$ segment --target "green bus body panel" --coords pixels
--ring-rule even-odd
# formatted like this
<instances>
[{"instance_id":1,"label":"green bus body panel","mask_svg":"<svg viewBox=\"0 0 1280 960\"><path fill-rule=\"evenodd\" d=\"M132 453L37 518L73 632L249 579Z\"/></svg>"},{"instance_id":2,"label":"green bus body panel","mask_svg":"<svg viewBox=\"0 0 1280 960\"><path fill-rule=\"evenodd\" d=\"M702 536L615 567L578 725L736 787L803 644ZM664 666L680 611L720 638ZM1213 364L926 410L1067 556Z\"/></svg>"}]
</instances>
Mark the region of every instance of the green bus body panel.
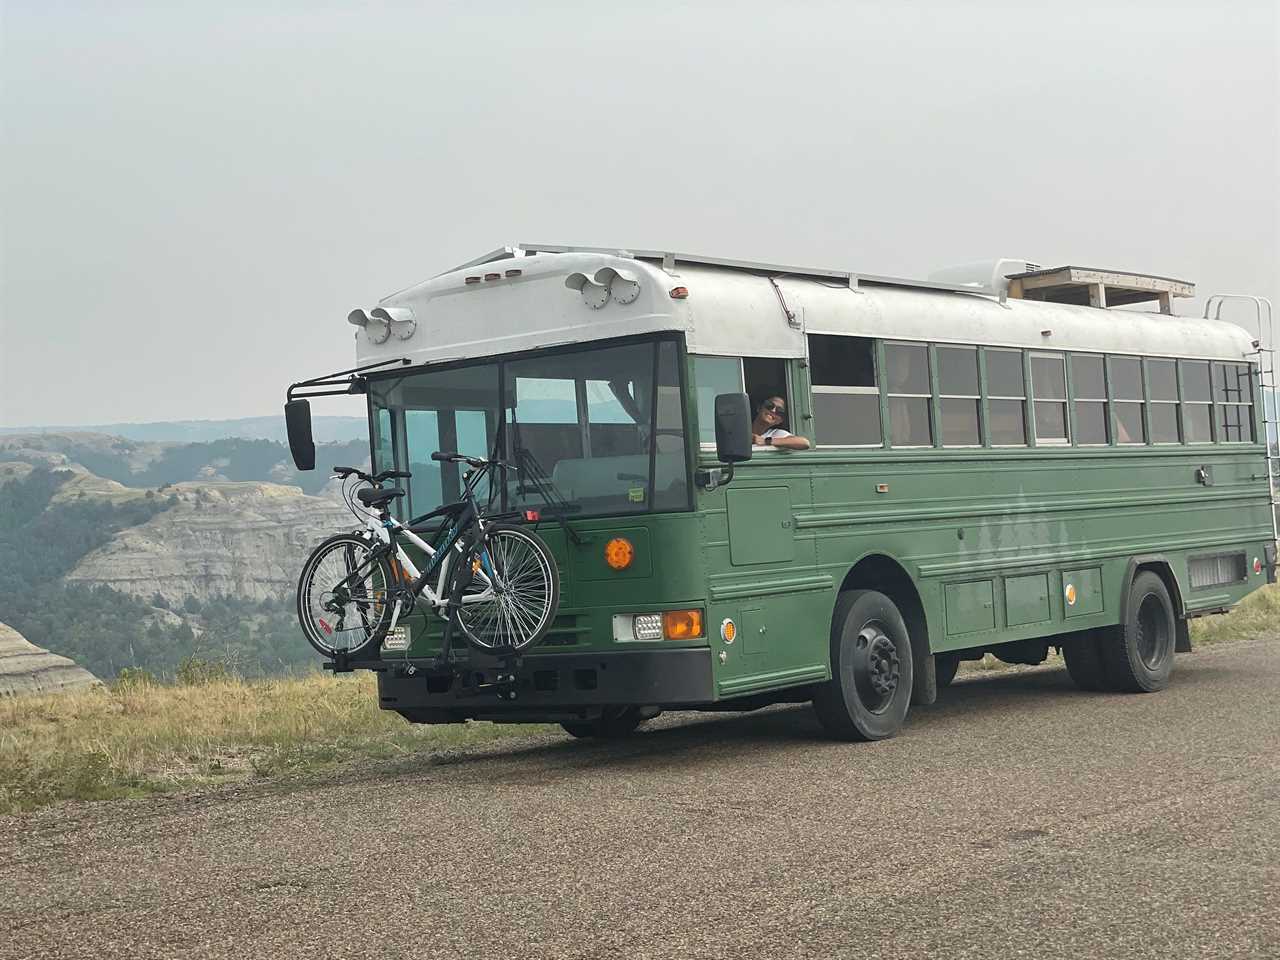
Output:
<instances>
[{"instance_id":1,"label":"green bus body panel","mask_svg":"<svg viewBox=\"0 0 1280 960\"><path fill-rule=\"evenodd\" d=\"M1260 558L1271 533L1264 449L1256 444L1172 447L951 450L817 450L794 454L768 451L739 466L729 487L699 493L711 634L724 616L762 618L776 647L759 656L727 649L728 662L717 667L720 695L736 692L743 677L764 677L783 669L800 671L829 661L830 618L837 594L858 561L874 554L898 563L920 593L932 650L945 652L1119 623L1124 582L1131 557L1153 555L1167 558L1186 612L1226 608L1266 582L1259 574L1233 584L1191 591L1186 565L1189 555L1236 549ZM793 515L794 557L746 565L734 563L735 511L775 494L785 480ZM1197 481L1197 469L1209 465L1215 482L1207 486ZM1075 585L1076 603L1065 604L1065 585Z\"/></svg>"},{"instance_id":2,"label":"green bus body panel","mask_svg":"<svg viewBox=\"0 0 1280 960\"><path fill-rule=\"evenodd\" d=\"M1101 569L1097 567L1064 571L1062 575L1064 585L1063 590L1065 599L1068 585L1075 586L1075 603L1067 606L1065 616L1069 618L1104 612L1105 607L1103 582Z\"/></svg>"},{"instance_id":3,"label":"green bus body panel","mask_svg":"<svg viewBox=\"0 0 1280 960\"><path fill-rule=\"evenodd\" d=\"M729 525L730 561L734 566L791 561L795 556L795 542L792 532L792 510L789 487L761 487L757 488L729 488L726 497Z\"/></svg>"},{"instance_id":4,"label":"green bus body panel","mask_svg":"<svg viewBox=\"0 0 1280 960\"><path fill-rule=\"evenodd\" d=\"M1006 622L1011 626L1047 622L1051 616L1049 597L1049 578L1047 574L1042 573L1037 575L1005 578L1004 587Z\"/></svg>"},{"instance_id":5,"label":"green bus body panel","mask_svg":"<svg viewBox=\"0 0 1280 960\"><path fill-rule=\"evenodd\" d=\"M980 580L946 585L944 589L946 614L946 631L948 635L956 636L994 628L996 621L995 614L993 585L991 580Z\"/></svg>"},{"instance_id":6,"label":"green bus body panel","mask_svg":"<svg viewBox=\"0 0 1280 960\"><path fill-rule=\"evenodd\" d=\"M574 580L578 582L607 582L613 584L630 580L651 578L653 574L653 557L648 528L644 526L621 525L610 531L607 539L618 537L627 539L634 547L634 557L630 566L622 570L616 570L610 567L605 559L603 541L598 550L573 550Z\"/></svg>"}]
</instances>

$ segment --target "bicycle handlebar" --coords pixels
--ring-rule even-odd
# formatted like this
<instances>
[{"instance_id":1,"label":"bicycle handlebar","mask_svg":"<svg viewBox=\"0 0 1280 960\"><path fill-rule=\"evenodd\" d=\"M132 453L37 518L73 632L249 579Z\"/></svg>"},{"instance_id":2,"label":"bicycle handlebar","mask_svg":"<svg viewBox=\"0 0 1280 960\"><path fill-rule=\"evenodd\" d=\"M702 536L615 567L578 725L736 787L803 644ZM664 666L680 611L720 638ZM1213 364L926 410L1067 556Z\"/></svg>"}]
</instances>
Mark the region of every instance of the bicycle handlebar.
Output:
<instances>
[{"instance_id":1,"label":"bicycle handlebar","mask_svg":"<svg viewBox=\"0 0 1280 960\"><path fill-rule=\"evenodd\" d=\"M431 460L439 462L465 463L474 468L479 468L487 466L491 466L509 469L511 465L499 460L489 460L467 456L456 452L448 451L436 451L431 454Z\"/></svg>"},{"instance_id":2,"label":"bicycle handlebar","mask_svg":"<svg viewBox=\"0 0 1280 960\"><path fill-rule=\"evenodd\" d=\"M365 481L378 484L390 479L400 478L411 479L412 473L405 471L387 470L374 475L370 475L354 467L340 466L334 466L333 471L336 476L345 479L349 476L354 475Z\"/></svg>"}]
</instances>

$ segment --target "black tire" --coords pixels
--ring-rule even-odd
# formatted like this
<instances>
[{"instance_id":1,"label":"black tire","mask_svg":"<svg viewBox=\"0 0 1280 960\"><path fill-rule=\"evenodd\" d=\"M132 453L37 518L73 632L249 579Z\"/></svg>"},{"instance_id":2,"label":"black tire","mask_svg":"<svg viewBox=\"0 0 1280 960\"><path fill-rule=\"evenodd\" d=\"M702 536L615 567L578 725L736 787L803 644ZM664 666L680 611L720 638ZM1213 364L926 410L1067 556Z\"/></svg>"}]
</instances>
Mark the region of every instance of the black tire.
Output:
<instances>
[{"instance_id":1,"label":"black tire","mask_svg":"<svg viewBox=\"0 0 1280 960\"><path fill-rule=\"evenodd\" d=\"M1064 641L1061 649L1068 672L1076 686L1082 691L1093 692L1109 690L1111 686L1101 647L1102 631L1090 631L1077 637Z\"/></svg>"},{"instance_id":2,"label":"black tire","mask_svg":"<svg viewBox=\"0 0 1280 960\"><path fill-rule=\"evenodd\" d=\"M1153 571L1141 571L1134 579L1124 604L1125 618L1121 625L1100 631L1100 647L1108 681L1118 690L1129 692L1154 692L1164 689L1168 684L1173 666L1176 641L1176 620L1172 601L1163 580Z\"/></svg>"},{"instance_id":3,"label":"black tire","mask_svg":"<svg viewBox=\"0 0 1280 960\"><path fill-rule=\"evenodd\" d=\"M464 603L464 598L483 588L469 561L456 563L450 577L451 618L455 629L472 645L487 652L513 652L528 649L542 639L551 628L559 606L560 585L558 566L547 545L533 533L515 524L491 523L485 529L486 546L499 573L503 573L504 557L510 557L512 566L526 572L524 596L536 607L536 622L526 628L522 622L516 635L506 625L517 621L504 619L499 610L500 604L495 602L472 604ZM462 555L468 558L478 557L478 550L467 548ZM529 563L527 568L518 565Z\"/></svg>"},{"instance_id":4,"label":"black tire","mask_svg":"<svg viewBox=\"0 0 1280 960\"><path fill-rule=\"evenodd\" d=\"M594 720L562 722L561 727L574 738L622 739L630 736L646 721L653 718L656 714L637 706L627 707L605 707L601 717Z\"/></svg>"},{"instance_id":5,"label":"black tire","mask_svg":"<svg viewBox=\"0 0 1280 960\"><path fill-rule=\"evenodd\" d=\"M941 689L950 686L956 676L960 662L960 658L958 654L941 653L934 654L936 683L937 688Z\"/></svg>"},{"instance_id":6,"label":"black tire","mask_svg":"<svg viewBox=\"0 0 1280 960\"><path fill-rule=\"evenodd\" d=\"M876 591L854 590L840 594L833 615L830 644L832 678L818 688L814 701L815 712L828 733L840 739L870 741L891 737L901 728L909 708L913 682L913 662L909 635L901 614L888 597Z\"/></svg>"},{"instance_id":7,"label":"black tire","mask_svg":"<svg viewBox=\"0 0 1280 960\"><path fill-rule=\"evenodd\" d=\"M297 589L296 605L299 622L306 640L322 655L331 659L340 654L355 656L381 643L390 627L392 605L384 602L394 581L385 555L373 555L374 545L365 537L348 533L330 537L317 546L303 566ZM334 596L334 588L353 570L361 571L361 577L346 590L345 598Z\"/></svg>"}]
</instances>

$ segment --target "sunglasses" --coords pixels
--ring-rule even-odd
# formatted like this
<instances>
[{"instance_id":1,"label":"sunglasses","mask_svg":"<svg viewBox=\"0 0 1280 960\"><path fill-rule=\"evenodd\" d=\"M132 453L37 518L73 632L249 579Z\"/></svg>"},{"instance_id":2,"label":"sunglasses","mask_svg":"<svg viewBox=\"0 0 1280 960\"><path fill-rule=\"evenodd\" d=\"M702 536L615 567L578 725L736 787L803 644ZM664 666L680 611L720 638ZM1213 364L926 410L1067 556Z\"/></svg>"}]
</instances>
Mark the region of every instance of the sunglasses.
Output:
<instances>
[{"instance_id":1,"label":"sunglasses","mask_svg":"<svg viewBox=\"0 0 1280 960\"><path fill-rule=\"evenodd\" d=\"M772 402L764 402L763 408L779 415L785 414L786 411L784 406L779 405Z\"/></svg>"}]
</instances>

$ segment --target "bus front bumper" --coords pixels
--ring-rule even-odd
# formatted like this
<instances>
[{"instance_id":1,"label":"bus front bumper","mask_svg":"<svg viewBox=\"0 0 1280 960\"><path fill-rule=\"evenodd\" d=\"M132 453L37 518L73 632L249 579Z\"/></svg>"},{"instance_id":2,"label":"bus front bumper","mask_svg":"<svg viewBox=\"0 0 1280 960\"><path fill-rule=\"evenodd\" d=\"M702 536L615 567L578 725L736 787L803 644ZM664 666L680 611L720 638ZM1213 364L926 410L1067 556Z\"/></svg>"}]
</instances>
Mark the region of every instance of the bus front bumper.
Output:
<instances>
[{"instance_id":1,"label":"bus front bumper","mask_svg":"<svg viewBox=\"0 0 1280 960\"><path fill-rule=\"evenodd\" d=\"M596 713L604 706L638 705L671 708L709 703L715 699L711 650L707 648L679 648L527 655L517 659L514 666L493 661L456 662L451 672L438 669L432 660L387 659L351 665L377 670L380 706L419 722L454 722L474 718L526 721Z\"/></svg>"}]
</instances>

